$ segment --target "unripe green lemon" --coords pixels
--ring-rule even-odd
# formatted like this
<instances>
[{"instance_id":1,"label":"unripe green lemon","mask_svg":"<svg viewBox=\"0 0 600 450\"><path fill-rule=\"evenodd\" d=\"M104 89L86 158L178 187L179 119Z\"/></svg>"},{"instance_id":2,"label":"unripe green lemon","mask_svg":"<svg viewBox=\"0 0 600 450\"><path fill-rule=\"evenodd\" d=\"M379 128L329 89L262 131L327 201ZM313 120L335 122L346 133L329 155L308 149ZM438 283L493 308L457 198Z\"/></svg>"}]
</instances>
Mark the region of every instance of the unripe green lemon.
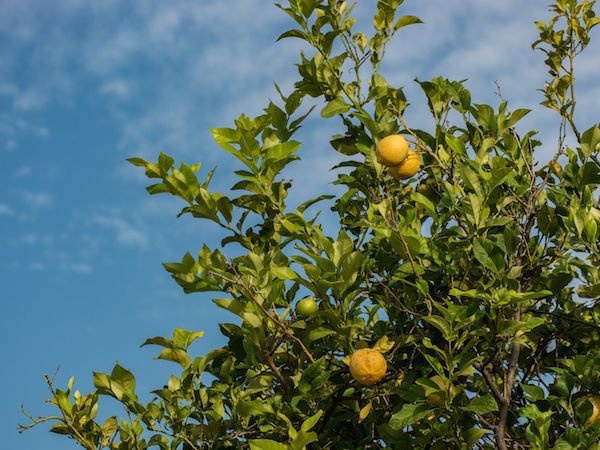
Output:
<instances>
[{"instance_id":1,"label":"unripe green lemon","mask_svg":"<svg viewBox=\"0 0 600 450\"><path fill-rule=\"evenodd\" d=\"M296 311L297 315L303 317L307 317L313 314L318 310L318 306L316 301L312 297L308 297L299 301L296 305Z\"/></svg>"}]
</instances>

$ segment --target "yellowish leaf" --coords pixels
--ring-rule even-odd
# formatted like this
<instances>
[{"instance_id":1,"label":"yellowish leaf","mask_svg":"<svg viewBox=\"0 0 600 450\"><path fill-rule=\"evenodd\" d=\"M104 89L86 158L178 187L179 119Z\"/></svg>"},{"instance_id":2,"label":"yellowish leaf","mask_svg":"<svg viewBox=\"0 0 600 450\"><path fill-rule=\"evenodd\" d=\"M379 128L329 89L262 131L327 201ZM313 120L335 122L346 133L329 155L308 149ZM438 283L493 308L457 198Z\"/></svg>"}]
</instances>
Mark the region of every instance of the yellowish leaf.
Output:
<instances>
[{"instance_id":1,"label":"yellowish leaf","mask_svg":"<svg viewBox=\"0 0 600 450\"><path fill-rule=\"evenodd\" d=\"M366 418L369 414L372 408L372 402L368 402L363 408L362 407L359 413L359 423L360 423L366 419Z\"/></svg>"},{"instance_id":2,"label":"yellowish leaf","mask_svg":"<svg viewBox=\"0 0 600 450\"><path fill-rule=\"evenodd\" d=\"M380 351L381 353L385 353L392 349L395 343L396 342L389 340L388 336L383 336L383 337L379 339L373 348Z\"/></svg>"}]
</instances>

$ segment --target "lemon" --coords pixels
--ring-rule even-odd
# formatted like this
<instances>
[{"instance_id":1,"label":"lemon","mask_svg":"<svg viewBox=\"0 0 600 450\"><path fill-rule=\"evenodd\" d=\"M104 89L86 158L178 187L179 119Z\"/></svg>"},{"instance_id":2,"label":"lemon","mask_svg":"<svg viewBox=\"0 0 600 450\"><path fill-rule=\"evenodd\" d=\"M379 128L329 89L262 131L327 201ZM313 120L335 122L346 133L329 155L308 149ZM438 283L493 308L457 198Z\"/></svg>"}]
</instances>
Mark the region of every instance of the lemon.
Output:
<instances>
[{"instance_id":1,"label":"lemon","mask_svg":"<svg viewBox=\"0 0 600 450\"><path fill-rule=\"evenodd\" d=\"M589 426L593 425L600 417L600 396L588 396L587 399L592 405L592 413L591 415L586 422L586 425Z\"/></svg>"},{"instance_id":2,"label":"lemon","mask_svg":"<svg viewBox=\"0 0 600 450\"><path fill-rule=\"evenodd\" d=\"M396 134L387 136L377 143L376 152L377 160L379 163L389 167L397 165L401 163L407 158L409 151L408 143L403 136Z\"/></svg>"},{"instance_id":3,"label":"lemon","mask_svg":"<svg viewBox=\"0 0 600 450\"><path fill-rule=\"evenodd\" d=\"M387 363L381 352L377 350L369 348L362 348L353 353L350 359L350 372L353 378L362 385L371 386L377 383L383 379L387 370Z\"/></svg>"},{"instance_id":4,"label":"lemon","mask_svg":"<svg viewBox=\"0 0 600 450\"><path fill-rule=\"evenodd\" d=\"M313 314L318 310L318 306L315 300L311 297L307 297L299 301L296 306L296 312L299 316L303 317L307 317Z\"/></svg>"},{"instance_id":5,"label":"lemon","mask_svg":"<svg viewBox=\"0 0 600 450\"><path fill-rule=\"evenodd\" d=\"M388 171L391 176L397 179L403 180L409 178L413 176L419 171L421 163L420 158L417 153L412 150L410 150L407 157L401 164L390 167Z\"/></svg>"}]
</instances>

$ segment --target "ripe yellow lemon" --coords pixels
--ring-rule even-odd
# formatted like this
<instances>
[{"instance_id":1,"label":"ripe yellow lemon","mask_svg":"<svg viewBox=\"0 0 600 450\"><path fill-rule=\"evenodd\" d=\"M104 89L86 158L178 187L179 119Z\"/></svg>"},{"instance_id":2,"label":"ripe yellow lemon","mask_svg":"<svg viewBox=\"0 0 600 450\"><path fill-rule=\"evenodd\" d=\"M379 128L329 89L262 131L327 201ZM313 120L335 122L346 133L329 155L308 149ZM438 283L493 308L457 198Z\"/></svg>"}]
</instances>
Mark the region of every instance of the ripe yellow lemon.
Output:
<instances>
[{"instance_id":1,"label":"ripe yellow lemon","mask_svg":"<svg viewBox=\"0 0 600 450\"><path fill-rule=\"evenodd\" d=\"M350 359L350 372L353 378L362 385L371 386L377 383L383 379L387 370L387 364L385 359L382 354L378 350L367 348L362 348L353 353Z\"/></svg>"},{"instance_id":2,"label":"ripe yellow lemon","mask_svg":"<svg viewBox=\"0 0 600 450\"><path fill-rule=\"evenodd\" d=\"M394 166L390 167L388 171L391 176L397 179L403 180L409 178L413 176L419 171L421 163L420 158L417 153L412 150L410 150L407 157L401 164Z\"/></svg>"},{"instance_id":3,"label":"ripe yellow lemon","mask_svg":"<svg viewBox=\"0 0 600 450\"><path fill-rule=\"evenodd\" d=\"M401 163L407 158L409 151L408 143L403 136L396 134L387 136L377 143L376 152L377 160L379 163L389 167L397 165Z\"/></svg>"},{"instance_id":4,"label":"ripe yellow lemon","mask_svg":"<svg viewBox=\"0 0 600 450\"><path fill-rule=\"evenodd\" d=\"M600 396L590 396L586 398L592 405L592 413L591 415L586 422L586 426L590 426L596 422L596 420L600 419Z\"/></svg>"}]
</instances>

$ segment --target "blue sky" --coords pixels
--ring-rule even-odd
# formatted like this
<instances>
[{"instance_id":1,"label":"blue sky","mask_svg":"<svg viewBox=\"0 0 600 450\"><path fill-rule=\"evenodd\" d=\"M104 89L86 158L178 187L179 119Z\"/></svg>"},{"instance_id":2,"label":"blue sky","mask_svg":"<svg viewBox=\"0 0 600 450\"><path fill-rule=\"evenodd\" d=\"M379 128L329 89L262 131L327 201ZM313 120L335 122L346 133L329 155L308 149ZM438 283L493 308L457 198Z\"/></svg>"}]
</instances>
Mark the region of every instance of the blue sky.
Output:
<instances>
[{"instance_id":1,"label":"blue sky","mask_svg":"<svg viewBox=\"0 0 600 450\"><path fill-rule=\"evenodd\" d=\"M211 141L209 127L227 126L241 113L256 114L274 97L273 80L288 90L293 83L300 44L291 40L275 43L275 38L293 24L267 0L188 1L128 0L4 0L0 2L0 214L0 336L4 344L0 380L4 392L0 408L0 434L6 448L59 450L76 447L42 427L19 436L16 430L21 402L35 415L49 412L41 400L46 397L42 376L62 365L57 380L63 385L71 374L82 391L91 389L91 371L109 371L116 360L136 373L141 394L161 384L176 367L165 362L151 361L155 349L138 347L148 336L169 335L175 326L207 332L194 349L200 354L221 343L217 323L234 319L219 311L206 294L185 296L162 268L161 262L178 260L185 251L196 252L204 242L217 247L220 232L203 222L174 218L180 206L175 199L147 196L143 175L124 161L132 155L152 159L162 150L188 162L202 161L204 171L218 165L214 188L221 191L232 184L232 160ZM455 79L468 78L475 101L498 103L494 83L497 79L512 108L529 107L536 110L523 121L526 127L537 129L548 142L539 157L544 160L554 150L556 119L537 105L545 75L541 54L532 52L528 44L537 36L533 21L546 17L546 1L429 0L425 2L406 1L403 13L418 15L427 23L402 32L390 49L382 72L393 84L404 85L412 105L407 117L410 124L428 127L425 101L412 80L444 75ZM304 142L299 161L286 174L299 184L292 194L292 203L332 190L330 168L340 159L328 146L328 138L339 124L313 116L298 136ZM600 118L597 74L600 45L596 41L579 62L579 120L584 130ZM374 2L359 0L357 15L366 20Z\"/></svg>"}]
</instances>

